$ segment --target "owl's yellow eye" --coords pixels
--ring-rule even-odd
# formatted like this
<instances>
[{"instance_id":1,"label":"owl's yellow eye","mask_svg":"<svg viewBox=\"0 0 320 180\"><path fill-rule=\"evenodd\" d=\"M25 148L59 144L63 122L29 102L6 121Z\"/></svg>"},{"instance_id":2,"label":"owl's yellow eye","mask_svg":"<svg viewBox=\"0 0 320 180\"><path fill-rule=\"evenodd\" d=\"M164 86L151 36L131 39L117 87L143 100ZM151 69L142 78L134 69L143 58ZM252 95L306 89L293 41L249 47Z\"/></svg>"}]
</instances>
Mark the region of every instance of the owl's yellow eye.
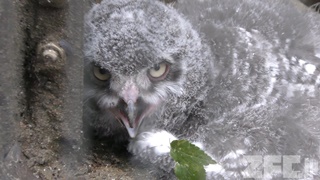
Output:
<instances>
[{"instance_id":1,"label":"owl's yellow eye","mask_svg":"<svg viewBox=\"0 0 320 180\"><path fill-rule=\"evenodd\" d=\"M98 79L102 81L106 81L110 79L111 77L111 75L109 71L105 69L103 69L99 67L95 66L93 70L94 76Z\"/></svg>"},{"instance_id":2,"label":"owl's yellow eye","mask_svg":"<svg viewBox=\"0 0 320 180\"><path fill-rule=\"evenodd\" d=\"M156 64L153 68L149 69L149 76L151 79L152 80L163 80L166 76L168 72L169 68L169 65L167 63L161 62L163 63Z\"/></svg>"}]
</instances>

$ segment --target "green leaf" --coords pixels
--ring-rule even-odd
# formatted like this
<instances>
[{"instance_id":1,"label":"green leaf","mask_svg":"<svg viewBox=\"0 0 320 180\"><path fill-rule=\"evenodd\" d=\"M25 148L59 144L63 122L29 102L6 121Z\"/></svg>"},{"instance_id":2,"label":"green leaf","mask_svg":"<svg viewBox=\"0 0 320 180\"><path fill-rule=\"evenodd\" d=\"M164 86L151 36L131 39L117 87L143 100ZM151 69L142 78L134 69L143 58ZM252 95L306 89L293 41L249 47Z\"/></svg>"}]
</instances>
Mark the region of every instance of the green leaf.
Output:
<instances>
[{"instance_id":1,"label":"green leaf","mask_svg":"<svg viewBox=\"0 0 320 180\"><path fill-rule=\"evenodd\" d=\"M204 167L202 166L204 165L215 164L216 162L209 156L203 151L199 148L188 141L186 140L173 140L170 145L171 147L170 154L173 159L181 165L192 166L196 166L196 165Z\"/></svg>"},{"instance_id":2,"label":"green leaf","mask_svg":"<svg viewBox=\"0 0 320 180\"><path fill-rule=\"evenodd\" d=\"M190 166L186 165L182 165L178 163L176 163L175 170L175 174L179 180L204 180L206 179L206 175L204 167L201 165L194 165Z\"/></svg>"}]
</instances>

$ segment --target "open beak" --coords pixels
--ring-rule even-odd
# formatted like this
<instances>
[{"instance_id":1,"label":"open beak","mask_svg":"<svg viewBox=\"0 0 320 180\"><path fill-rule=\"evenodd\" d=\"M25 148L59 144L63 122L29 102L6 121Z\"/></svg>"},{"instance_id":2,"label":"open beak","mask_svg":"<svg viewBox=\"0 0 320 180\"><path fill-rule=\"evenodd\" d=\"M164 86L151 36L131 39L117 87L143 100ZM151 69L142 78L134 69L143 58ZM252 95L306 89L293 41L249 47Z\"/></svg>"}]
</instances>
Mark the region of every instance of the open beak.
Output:
<instances>
[{"instance_id":1,"label":"open beak","mask_svg":"<svg viewBox=\"0 0 320 180\"><path fill-rule=\"evenodd\" d=\"M127 103L127 107L125 108L126 110L126 114L124 111L124 116L121 117L123 118L120 118L121 121L126 128L128 133L131 138L133 138L137 135L141 122L142 124L142 119L138 117L137 116L136 107L135 103L131 100L130 99Z\"/></svg>"},{"instance_id":2,"label":"open beak","mask_svg":"<svg viewBox=\"0 0 320 180\"><path fill-rule=\"evenodd\" d=\"M145 117L150 114L153 110L155 106L154 105L150 105L146 103L139 99L135 104L132 100L126 103L123 99L119 101L116 107L112 108L111 111L114 115L119 121L126 129L130 137L133 138L138 134L140 126L142 123Z\"/></svg>"},{"instance_id":3,"label":"open beak","mask_svg":"<svg viewBox=\"0 0 320 180\"><path fill-rule=\"evenodd\" d=\"M150 114L153 110L155 106L150 104L145 103L141 98L137 98L139 97L139 93L138 89L136 85L132 83L128 84L127 83L119 94L121 98L118 103L116 107L111 108L111 111L123 126L124 125L130 137L133 138L138 134L139 130L140 127L145 117Z\"/></svg>"}]
</instances>

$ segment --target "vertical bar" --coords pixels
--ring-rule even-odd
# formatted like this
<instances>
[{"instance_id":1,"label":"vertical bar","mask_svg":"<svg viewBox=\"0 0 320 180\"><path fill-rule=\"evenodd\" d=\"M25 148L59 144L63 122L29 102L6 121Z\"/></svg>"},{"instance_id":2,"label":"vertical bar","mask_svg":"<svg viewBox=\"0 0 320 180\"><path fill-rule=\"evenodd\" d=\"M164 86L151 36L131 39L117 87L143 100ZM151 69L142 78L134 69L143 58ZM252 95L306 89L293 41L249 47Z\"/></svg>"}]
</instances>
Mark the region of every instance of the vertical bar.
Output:
<instances>
[{"instance_id":1,"label":"vertical bar","mask_svg":"<svg viewBox=\"0 0 320 180\"><path fill-rule=\"evenodd\" d=\"M0 70L1 74L0 79L0 148L1 158L3 158L6 151L8 151L9 145L14 139L15 133L15 116L17 112L17 96L19 92L19 78L21 78L21 74L17 74L18 64L19 66L18 52L16 52L17 48L15 48L15 38L17 35L16 28L17 30L16 17L16 11L14 8L13 3L9 0L0 1L0 40L0 63L1 61Z\"/></svg>"},{"instance_id":2,"label":"vertical bar","mask_svg":"<svg viewBox=\"0 0 320 180\"><path fill-rule=\"evenodd\" d=\"M82 140L83 140L82 121L82 106L83 98L82 100L83 82L83 58L82 54L83 42L83 20L85 11L85 5L84 1L74 0L70 0L67 11L66 22L66 39L59 43L64 47L67 55L66 70L66 78L67 82L65 91L62 95L64 100L63 120L62 121L62 136L67 140L69 145L64 148L60 159L65 166L65 173L71 177L79 173L78 169L82 167L83 163L77 161L84 157L84 150ZM72 149L70 151L70 144Z\"/></svg>"},{"instance_id":3,"label":"vertical bar","mask_svg":"<svg viewBox=\"0 0 320 180\"><path fill-rule=\"evenodd\" d=\"M23 57L22 53L23 45L23 38L24 38L18 23L18 11L12 0L1 0L0 3L0 48L0 73L1 71L0 80L0 176L3 180L23 177L27 179L35 179L35 176L22 164L23 158L21 151L21 147L17 140L20 131L19 127L19 123L23 117L24 105L23 99L25 98L23 86L24 85L23 78Z\"/></svg>"}]
</instances>

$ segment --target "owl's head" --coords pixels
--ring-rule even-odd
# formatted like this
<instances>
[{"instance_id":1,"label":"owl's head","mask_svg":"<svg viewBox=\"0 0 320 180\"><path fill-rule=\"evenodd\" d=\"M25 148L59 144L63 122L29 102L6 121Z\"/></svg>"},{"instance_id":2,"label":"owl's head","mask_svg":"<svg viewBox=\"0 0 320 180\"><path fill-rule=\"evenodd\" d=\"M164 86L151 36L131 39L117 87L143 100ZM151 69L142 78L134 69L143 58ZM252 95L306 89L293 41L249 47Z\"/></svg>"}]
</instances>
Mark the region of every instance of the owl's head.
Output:
<instances>
[{"instance_id":1,"label":"owl's head","mask_svg":"<svg viewBox=\"0 0 320 180\"><path fill-rule=\"evenodd\" d=\"M185 20L173 9L159 2L151 0L139 0L135 1L125 0L117 0L115 1L104 1L100 4L95 5L86 16L86 24L85 55L86 59L85 76L85 103L89 104L96 109L94 118L102 124L96 122L94 126L102 126L110 132L125 128L131 137L135 137L139 130L139 128L145 119L156 111L160 105L186 93L186 83L191 83L190 79L198 77L195 75L188 75L193 71L198 71L198 68L205 65L201 57L201 41L197 33L192 29L190 24Z\"/></svg>"}]
</instances>

